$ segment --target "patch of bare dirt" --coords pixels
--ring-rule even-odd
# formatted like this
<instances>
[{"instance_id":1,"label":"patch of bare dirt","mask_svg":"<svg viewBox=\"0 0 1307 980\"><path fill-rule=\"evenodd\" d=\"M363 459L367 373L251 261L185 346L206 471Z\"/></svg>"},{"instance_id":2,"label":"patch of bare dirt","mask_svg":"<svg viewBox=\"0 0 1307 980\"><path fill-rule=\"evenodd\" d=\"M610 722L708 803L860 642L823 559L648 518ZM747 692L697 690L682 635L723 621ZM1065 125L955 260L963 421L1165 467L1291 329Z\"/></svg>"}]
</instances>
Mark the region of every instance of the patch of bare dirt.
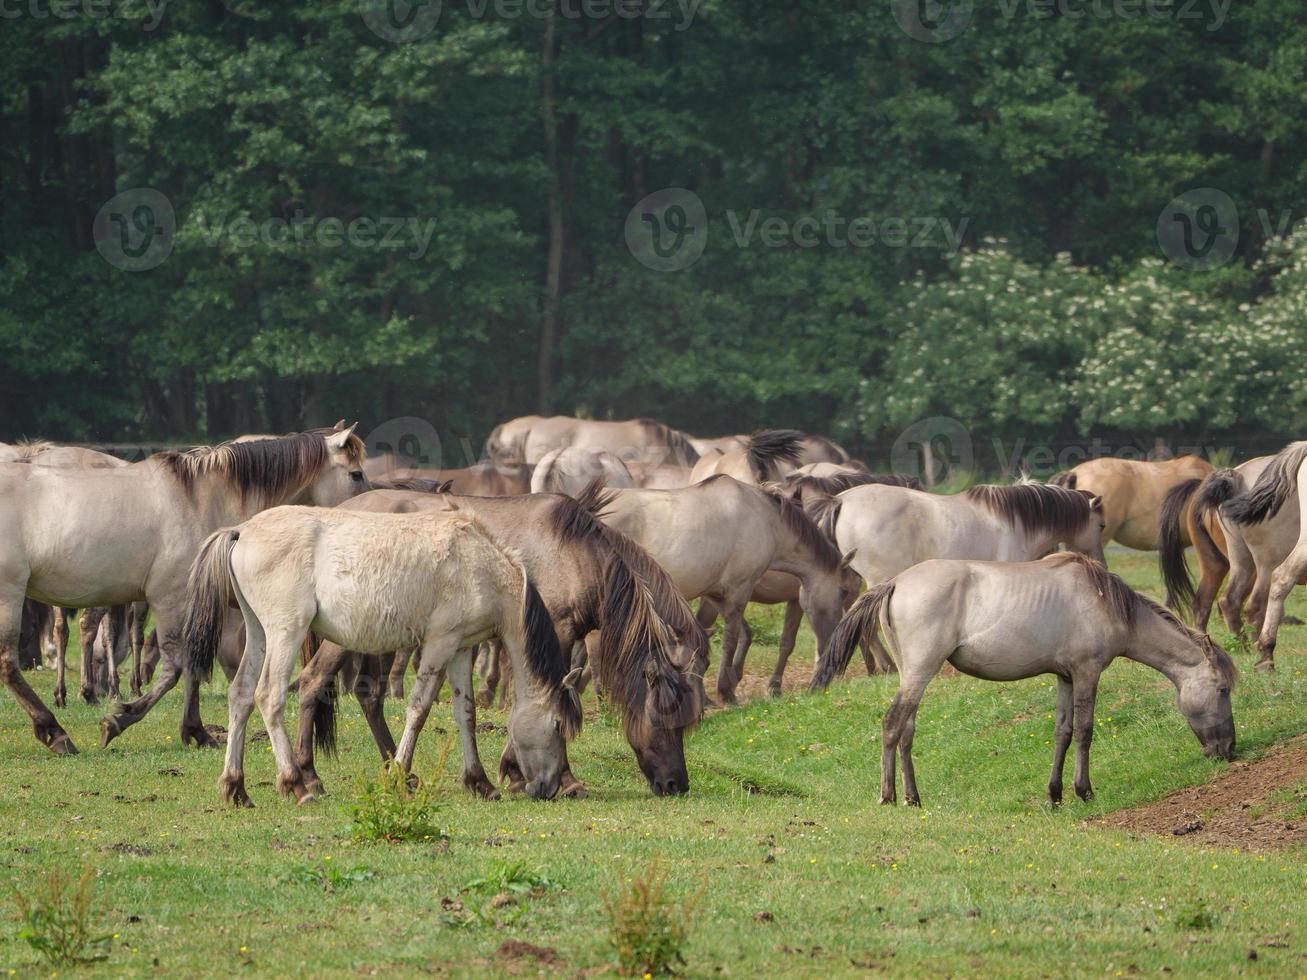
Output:
<instances>
[{"instance_id":1,"label":"patch of bare dirt","mask_svg":"<svg viewBox=\"0 0 1307 980\"><path fill-rule=\"evenodd\" d=\"M525 941L511 940L502 943L496 952L496 958L504 963L512 963L522 961L556 969L564 967L565 963L554 948L537 946Z\"/></svg>"},{"instance_id":2,"label":"patch of bare dirt","mask_svg":"<svg viewBox=\"0 0 1307 980\"><path fill-rule=\"evenodd\" d=\"M1307 779L1307 737L1300 737L1278 746L1256 761L1235 763L1209 783L1178 791L1158 801L1110 814L1093 823L1140 833L1164 835L1201 846L1236 847L1245 850L1260 851L1307 845L1307 815L1294 815L1292 811L1301 805L1302 799L1285 800L1279 791L1301 786Z\"/></svg>"}]
</instances>

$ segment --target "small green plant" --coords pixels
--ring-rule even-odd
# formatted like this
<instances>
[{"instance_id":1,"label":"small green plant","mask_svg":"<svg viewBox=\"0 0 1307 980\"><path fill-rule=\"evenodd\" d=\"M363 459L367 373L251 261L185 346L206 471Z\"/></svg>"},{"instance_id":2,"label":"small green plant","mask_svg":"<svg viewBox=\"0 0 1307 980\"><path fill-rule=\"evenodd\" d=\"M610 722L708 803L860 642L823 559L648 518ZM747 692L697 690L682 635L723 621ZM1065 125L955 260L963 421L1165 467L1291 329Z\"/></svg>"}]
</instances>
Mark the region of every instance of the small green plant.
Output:
<instances>
[{"instance_id":1,"label":"small green plant","mask_svg":"<svg viewBox=\"0 0 1307 980\"><path fill-rule=\"evenodd\" d=\"M466 895L489 896L488 900L447 902L443 919L446 924L459 927L475 925L503 925L521 918L526 912L531 900L542 897L546 892L561 889L561 885L527 866L526 861L520 860L497 862L490 872L465 884L460 892Z\"/></svg>"},{"instance_id":2,"label":"small green plant","mask_svg":"<svg viewBox=\"0 0 1307 980\"><path fill-rule=\"evenodd\" d=\"M1183 908L1177 912L1175 921L1180 928L1188 930L1205 931L1213 929L1217 926L1220 918L1200 900L1197 902Z\"/></svg>"},{"instance_id":3,"label":"small green plant","mask_svg":"<svg viewBox=\"0 0 1307 980\"><path fill-rule=\"evenodd\" d=\"M604 892L603 899L610 922L610 943L616 955L619 972L625 975L643 976L675 973L675 967L685 963L682 951L687 939L698 895L678 901L666 896L666 877L656 865L621 886L613 897Z\"/></svg>"},{"instance_id":4,"label":"small green plant","mask_svg":"<svg viewBox=\"0 0 1307 980\"><path fill-rule=\"evenodd\" d=\"M435 840L445 836L433 821L440 806L432 801L426 788L414 777L410 786L410 776L397 765L388 764L377 778L364 780L358 788L356 800L351 808L350 833L354 840L361 842L391 842Z\"/></svg>"},{"instance_id":5,"label":"small green plant","mask_svg":"<svg viewBox=\"0 0 1307 980\"><path fill-rule=\"evenodd\" d=\"M282 876L280 880L291 883L312 885L320 887L326 892L333 893L360 882L375 879L378 873L360 866L347 870L332 864L324 864L320 866L311 866L295 869Z\"/></svg>"},{"instance_id":6,"label":"small green plant","mask_svg":"<svg viewBox=\"0 0 1307 980\"><path fill-rule=\"evenodd\" d=\"M62 871L52 871L37 879L26 893L15 889L13 895L20 927L17 937L23 940L45 960L54 966L68 966L107 959L112 935L96 934L92 914L95 886L95 870L88 866L77 879Z\"/></svg>"}]
</instances>

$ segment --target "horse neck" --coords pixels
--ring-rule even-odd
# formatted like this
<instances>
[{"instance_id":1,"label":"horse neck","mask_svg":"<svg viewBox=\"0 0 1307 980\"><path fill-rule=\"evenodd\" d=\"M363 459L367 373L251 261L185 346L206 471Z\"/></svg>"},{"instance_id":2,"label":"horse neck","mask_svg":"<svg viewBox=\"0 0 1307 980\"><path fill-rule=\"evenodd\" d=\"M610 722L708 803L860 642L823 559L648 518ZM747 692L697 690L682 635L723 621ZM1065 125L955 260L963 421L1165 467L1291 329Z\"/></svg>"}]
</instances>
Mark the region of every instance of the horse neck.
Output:
<instances>
[{"instance_id":1,"label":"horse neck","mask_svg":"<svg viewBox=\"0 0 1307 980\"><path fill-rule=\"evenodd\" d=\"M242 523L264 510L287 504L300 503L307 490L307 484L293 488L274 499L264 494L256 492L243 497L237 488L220 473L201 473L194 478L192 488L196 508L216 527L224 527Z\"/></svg>"},{"instance_id":2,"label":"horse neck","mask_svg":"<svg viewBox=\"0 0 1307 980\"><path fill-rule=\"evenodd\" d=\"M1175 628L1150 609L1142 606L1137 610L1137 618L1123 656L1149 666L1163 674L1178 688L1183 680L1191 671L1204 665L1207 659L1201 648L1188 636Z\"/></svg>"},{"instance_id":3,"label":"horse neck","mask_svg":"<svg viewBox=\"0 0 1307 980\"><path fill-rule=\"evenodd\" d=\"M797 578L808 588L814 583L823 579L832 579L837 585L839 581L839 570L826 570L814 549L780 521L779 525L778 546L770 568L790 574Z\"/></svg>"},{"instance_id":4,"label":"horse neck","mask_svg":"<svg viewBox=\"0 0 1307 980\"><path fill-rule=\"evenodd\" d=\"M968 501L974 507L976 516L991 537L994 544L992 560L1005 561L1029 561L1042 558L1057 547L1060 542L1060 536L1054 532L1041 529L1031 529L1020 523L1013 524L984 505Z\"/></svg>"}]
</instances>

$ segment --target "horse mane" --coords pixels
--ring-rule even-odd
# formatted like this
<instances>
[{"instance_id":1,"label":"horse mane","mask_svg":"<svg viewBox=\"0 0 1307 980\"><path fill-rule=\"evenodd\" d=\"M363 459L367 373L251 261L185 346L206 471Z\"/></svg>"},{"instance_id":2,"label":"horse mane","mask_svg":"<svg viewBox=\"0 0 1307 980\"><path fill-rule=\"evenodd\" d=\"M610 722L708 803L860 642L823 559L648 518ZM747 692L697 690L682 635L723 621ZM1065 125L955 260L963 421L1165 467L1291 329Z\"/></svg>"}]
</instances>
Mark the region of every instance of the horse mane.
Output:
<instances>
[{"instance_id":1,"label":"horse mane","mask_svg":"<svg viewBox=\"0 0 1307 980\"><path fill-rule=\"evenodd\" d=\"M824 570L830 572L837 571L842 563L842 557L831 539L799 505L775 489L765 487L760 488L778 509L782 522L813 555L819 566Z\"/></svg>"},{"instance_id":2,"label":"horse mane","mask_svg":"<svg viewBox=\"0 0 1307 980\"><path fill-rule=\"evenodd\" d=\"M852 472L825 477L805 475L784 481L784 486L797 492L809 489L831 496L836 495L854 487L871 484L896 486L917 490L923 489L920 480L915 476L900 474L875 474L868 472Z\"/></svg>"},{"instance_id":3,"label":"horse mane","mask_svg":"<svg viewBox=\"0 0 1307 980\"><path fill-rule=\"evenodd\" d=\"M805 434L794 429L771 429L755 431L748 439L746 453L750 469L759 482L764 482L772 478L779 463L796 463L802 454Z\"/></svg>"},{"instance_id":4,"label":"horse mane","mask_svg":"<svg viewBox=\"0 0 1307 980\"><path fill-rule=\"evenodd\" d=\"M44 439L23 437L14 446L19 452L21 459L27 460L47 451L56 448L56 443Z\"/></svg>"},{"instance_id":5,"label":"horse mane","mask_svg":"<svg viewBox=\"0 0 1307 980\"><path fill-rule=\"evenodd\" d=\"M550 529L563 543L587 542L604 561L600 648L594 669L601 685L620 708L629 735L657 723L648 716L647 694L652 687L658 719L675 718L683 722L682 728L697 722L703 706L697 703L696 690L667 652L678 636L697 651L706 647L708 638L666 573L635 542L598 519L614 495L595 480L576 499L560 494L547 517Z\"/></svg>"},{"instance_id":6,"label":"horse mane","mask_svg":"<svg viewBox=\"0 0 1307 980\"><path fill-rule=\"evenodd\" d=\"M1262 522L1274 516L1280 509L1291 493L1297 489L1297 473L1307 456L1307 441L1293 442L1280 451L1262 472L1250 490L1226 503L1222 510L1223 514L1238 524L1249 525Z\"/></svg>"},{"instance_id":7,"label":"horse mane","mask_svg":"<svg viewBox=\"0 0 1307 980\"><path fill-rule=\"evenodd\" d=\"M325 439L338 430L330 428L319 428L300 433L224 443L214 446L203 446L184 451L164 451L152 457L175 478L188 494L193 493L196 479L209 474L219 474L236 488L243 501L256 494L272 501L283 497L292 489L311 481L326 464L329 456ZM362 439L351 433L345 448L350 461L361 463L365 450Z\"/></svg>"},{"instance_id":8,"label":"horse mane","mask_svg":"<svg viewBox=\"0 0 1307 980\"><path fill-rule=\"evenodd\" d=\"M412 477L394 479L379 479L370 481L371 489L400 490L436 494L449 492L453 480L442 481Z\"/></svg>"},{"instance_id":9,"label":"horse mane","mask_svg":"<svg viewBox=\"0 0 1307 980\"><path fill-rule=\"evenodd\" d=\"M1059 552L1047 557L1042 561L1061 565L1076 564L1083 570L1091 587L1097 592L1113 618L1133 629L1141 609L1153 613L1174 631L1200 647L1208 661L1228 685L1233 687L1237 680L1238 672L1236 664L1226 651L1215 644L1208 634L1194 629L1182 622L1170 609L1148 596L1133 589L1122 579L1097 561L1075 552Z\"/></svg>"},{"instance_id":10,"label":"horse mane","mask_svg":"<svg viewBox=\"0 0 1307 980\"><path fill-rule=\"evenodd\" d=\"M631 420L652 436L651 442L657 442L665 446L672 457L679 455L683 465L693 465L699 458L698 452L684 433L656 420L643 417Z\"/></svg>"},{"instance_id":11,"label":"horse mane","mask_svg":"<svg viewBox=\"0 0 1307 980\"><path fill-rule=\"evenodd\" d=\"M1045 484L1031 483L1008 485L979 485L968 488L963 495L1003 519L1012 527L1034 531L1043 530L1063 534L1074 533L1088 519L1090 512L1090 497L1084 492Z\"/></svg>"}]
</instances>

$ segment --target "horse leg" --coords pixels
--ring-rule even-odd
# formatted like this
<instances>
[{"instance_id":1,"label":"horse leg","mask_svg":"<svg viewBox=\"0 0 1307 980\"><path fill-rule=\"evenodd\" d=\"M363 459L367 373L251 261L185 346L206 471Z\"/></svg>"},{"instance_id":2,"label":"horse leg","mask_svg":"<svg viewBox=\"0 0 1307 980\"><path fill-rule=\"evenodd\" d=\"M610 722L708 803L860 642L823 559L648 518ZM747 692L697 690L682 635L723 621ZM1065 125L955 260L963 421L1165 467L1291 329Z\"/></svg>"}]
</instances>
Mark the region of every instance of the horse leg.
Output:
<instances>
[{"instance_id":1,"label":"horse leg","mask_svg":"<svg viewBox=\"0 0 1307 980\"><path fill-rule=\"evenodd\" d=\"M1055 806L1061 804L1063 796L1063 773L1066 755L1072 739L1072 718L1073 688L1070 679L1059 676L1054 733L1054 748L1052 769L1048 786L1048 795L1051 803Z\"/></svg>"},{"instance_id":2,"label":"horse leg","mask_svg":"<svg viewBox=\"0 0 1307 980\"><path fill-rule=\"evenodd\" d=\"M311 621L311 612L300 621L289 620L269 635L265 630L266 662L257 685L255 699L265 724L278 770L277 787L284 798L293 794L300 805L316 799L306 784L304 774L295 762L294 753L285 727L284 712L289 682L299 656L301 646Z\"/></svg>"},{"instance_id":3,"label":"horse leg","mask_svg":"<svg viewBox=\"0 0 1307 980\"><path fill-rule=\"evenodd\" d=\"M496 637L482 645L486 662L490 665L484 677L483 686L476 699L478 707L490 708L494 702L494 696L501 679L501 668L502 644Z\"/></svg>"},{"instance_id":4,"label":"horse leg","mask_svg":"<svg viewBox=\"0 0 1307 980\"><path fill-rule=\"evenodd\" d=\"M54 702L57 707L66 707L66 694L66 656L69 633L68 619L73 611L65 607L55 606L56 676L54 692Z\"/></svg>"},{"instance_id":5,"label":"horse leg","mask_svg":"<svg viewBox=\"0 0 1307 980\"><path fill-rule=\"evenodd\" d=\"M1075 744L1075 759L1074 788L1077 795L1082 801L1089 801L1094 797L1089 772L1090 747L1093 739L1094 717L1098 679L1096 675L1091 677L1073 677L1072 706L1072 733Z\"/></svg>"},{"instance_id":6,"label":"horse leg","mask_svg":"<svg viewBox=\"0 0 1307 980\"><path fill-rule=\"evenodd\" d=\"M1278 629L1284 614L1284 604L1289 594L1307 569L1307 542L1300 541L1289 555L1280 563L1272 574L1269 589L1269 599L1263 623L1256 644L1260 656L1256 664L1256 670L1274 670L1274 652L1278 636Z\"/></svg>"},{"instance_id":7,"label":"horse leg","mask_svg":"<svg viewBox=\"0 0 1307 980\"><path fill-rule=\"evenodd\" d=\"M405 697L404 682L404 676L413 653L413 650L402 650L396 652L389 676L389 696L401 701Z\"/></svg>"},{"instance_id":8,"label":"horse leg","mask_svg":"<svg viewBox=\"0 0 1307 980\"><path fill-rule=\"evenodd\" d=\"M159 652L159 667L152 685L142 698L117 704L101 720L101 746L105 747L128 728L140 721L177 683L183 674L177 625L181 620L187 599L184 593L179 596L168 596L163 600L150 602L155 613ZM203 728L199 716L198 679L191 679L186 686L187 696L182 719L182 739L195 739L201 744L216 744Z\"/></svg>"},{"instance_id":9,"label":"horse leg","mask_svg":"<svg viewBox=\"0 0 1307 980\"><path fill-rule=\"evenodd\" d=\"M141 680L143 685L151 682L161 656L158 641L158 628L150 630L146 637L142 652L142 675Z\"/></svg>"},{"instance_id":10,"label":"horse leg","mask_svg":"<svg viewBox=\"0 0 1307 980\"><path fill-rule=\"evenodd\" d=\"M778 699L780 695L780 685L786 676L786 665L789 661L789 655L795 651L795 643L799 636L799 625L804 617L804 609L794 600L789 600L786 604L786 624L780 630L780 652L776 654L776 666L767 682L767 694Z\"/></svg>"},{"instance_id":11,"label":"horse leg","mask_svg":"<svg viewBox=\"0 0 1307 980\"><path fill-rule=\"evenodd\" d=\"M324 698L333 700L339 697L339 690L331 685L332 677L337 677L343 664L349 659L350 653L334 643L325 640L300 672L295 760L303 775L306 785L316 796L324 793L323 785L315 767L313 740L314 721L317 707Z\"/></svg>"},{"instance_id":12,"label":"horse leg","mask_svg":"<svg viewBox=\"0 0 1307 980\"><path fill-rule=\"evenodd\" d=\"M136 602L131 605L130 628L129 638L131 647L132 663L130 679L130 691L133 697L139 697L142 692L143 675L142 668L142 654L145 636L145 624L148 614L148 604L144 602Z\"/></svg>"},{"instance_id":13,"label":"horse leg","mask_svg":"<svg viewBox=\"0 0 1307 980\"><path fill-rule=\"evenodd\" d=\"M100 703L96 692L95 677L96 668L95 659L95 648L101 622L106 611L103 607L81 609L78 621L79 625L79 644L81 653L80 674L80 696L85 704L94 705Z\"/></svg>"},{"instance_id":14,"label":"horse leg","mask_svg":"<svg viewBox=\"0 0 1307 980\"><path fill-rule=\"evenodd\" d=\"M1242 636L1242 609L1255 580L1255 565L1251 551L1240 535L1233 534L1226 528L1226 539L1230 572L1224 593L1217 604L1229 631L1236 636Z\"/></svg>"},{"instance_id":15,"label":"horse leg","mask_svg":"<svg viewBox=\"0 0 1307 980\"><path fill-rule=\"evenodd\" d=\"M77 750L71 740L25 679L18 662L18 650L25 585L25 580L20 588L10 591L0 601L0 678L32 721L34 736L57 755L76 754Z\"/></svg>"},{"instance_id":16,"label":"horse leg","mask_svg":"<svg viewBox=\"0 0 1307 980\"><path fill-rule=\"evenodd\" d=\"M256 690L266 656L266 639L262 624L254 617L242 598L238 597L246 624L246 641L241 663L228 688L229 715L228 734L224 769L219 781L219 788L224 801L238 807L252 807L244 782L243 761L246 739L246 727L255 702Z\"/></svg>"},{"instance_id":17,"label":"horse leg","mask_svg":"<svg viewBox=\"0 0 1307 980\"><path fill-rule=\"evenodd\" d=\"M732 704L737 703L735 691L740 678L733 671L733 652L742 629L745 601L737 597L733 599L725 599L721 604L722 617L724 622L717 686L718 697L725 703Z\"/></svg>"},{"instance_id":18,"label":"horse leg","mask_svg":"<svg viewBox=\"0 0 1307 980\"><path fill-rule=\"evenodd\" d=\"M359 674L355 684L355 695L384 762L396 757L396 744L385 720L384 709L386 694L386 679L393 664L394 653L379 657L362 655Z\"/></svg>"},{"instance_id":19,"label":"horse leg","mask_svg":"<svg viewBox=\"0 0 1307 980\"><path fill-rule=\"evenodd\" d=\"M114 700L121 700L119 681L119 667L129 654L128 625L129 605L118 605L109 608L105 621L108 651L105 660L108 671L108 696Z\"/></svg>"},{"instance_id":20,"label":"horse leg","mask_svg":"<svg viewBox=\"0 0 1307 980\"><path fill-rule=\"evenodd\" d=\"M895 699L898 704L897 730L894 741L898 750L904 785L905 804L909 806L921 806L920 798L915 778L915 771L911 753L915 729L915 719L926 683L914 681L901 685Z\"/></svg>"},{"instance_id":21,"label":"horse leg","mask_svg":"<svg viewBox=\"0 0 1307 980\"><path fill-rule=\"evenodd\" d=\"M475 715L476 707L472 691L472 657L470 651L460 651L449 664L449 673L451 685L451 703L459 729L464 762L463 785L484 799L492 800L500 798L499 790L489 781L480 759L475 737L476 725Z\"/></svg>"}]
</instances>

